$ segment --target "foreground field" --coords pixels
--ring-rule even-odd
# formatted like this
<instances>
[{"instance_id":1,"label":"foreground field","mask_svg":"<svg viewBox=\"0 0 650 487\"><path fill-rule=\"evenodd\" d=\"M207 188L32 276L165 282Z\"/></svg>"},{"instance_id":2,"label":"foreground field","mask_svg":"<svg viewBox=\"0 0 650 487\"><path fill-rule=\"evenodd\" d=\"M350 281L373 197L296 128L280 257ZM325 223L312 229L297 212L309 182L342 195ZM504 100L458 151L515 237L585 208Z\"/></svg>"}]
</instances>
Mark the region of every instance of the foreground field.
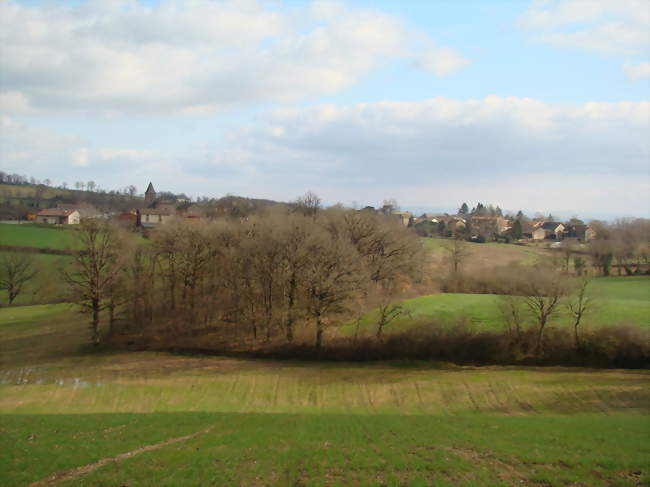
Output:
<instances>
[{"instance_id":1,"label":"foreground field","mask_svg":"<svg viewBox=\"0 0 650 487\"><path fill-rule=\"evenodd\" d=\"M419 324L430 322L455 324L461 320L469 324L472 328L481 330L500 329L504 324L498 308L499 296L488 294L473 294L447 293L420 297L404 301L405 306L409 313L397 319L386 328L385 333L401 332ZM621 277L597 278L592 282L590 291L595 300L592 312L585 317L583 327L624 324L634 324L650 328L650 277ZM374 335L378 316L375 311L364 316L359 324L348 324L339 331L344 335L351 335L357 333L361 336ZM552 325L566 326L570 324L571 320L567 313L561 313L552 321Z\"/></svg>"},{"instance_id":2,"label":"foreground field","mask_svg":"<svg viewBox=\"0 0 650 487\"><path fill-rule=\"evenodd\" d=\"M263 485L390 485L489 486L504 485L611 486L646 485L650 480L647 458L650 451L648 407L650 376L646 371L601 371L559 368L476 368L413 362L362 364L298 363L150 353L96 352L86 346L87 332L83 319L66 304L0 309L0 446L7 454L0 456L0 484L9 486L40 485L130 486Z\"/></svg>"}]
</instances>

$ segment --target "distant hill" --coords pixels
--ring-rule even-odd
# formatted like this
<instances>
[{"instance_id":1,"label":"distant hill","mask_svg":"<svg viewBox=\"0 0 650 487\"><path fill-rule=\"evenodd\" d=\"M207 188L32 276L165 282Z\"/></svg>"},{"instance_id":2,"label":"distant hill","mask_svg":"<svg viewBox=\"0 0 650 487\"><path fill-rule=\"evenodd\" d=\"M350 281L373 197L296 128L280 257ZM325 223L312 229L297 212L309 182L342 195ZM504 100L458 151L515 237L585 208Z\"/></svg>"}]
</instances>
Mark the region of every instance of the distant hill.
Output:
<instances>
[{"instance_id":1,"label":"distant hill","mask_svg":"<svg viewBox=\"0 0 650 487\"><path fill-rule=\"evenodd\" d=\"M143 206L143 197L111 191L88 191L50 187L40 184L36 185L28 184L0 184L0 220L26 220L28 214L37 212L47 208L55 207L60 204L86 204L91 205L103 211L122 211Z\"/></svg>"},{"instance_id":2,"label":"distant hill","mask_svg":"<svg viewBox=\"0 0 650 487\"><path fill-rule=\"evenodd\" d=\"M121 212L144 207L144 198L139 195L132 195L114 191L92 191L52 187L41 184L24 184L0 184L0 220L26 220L29 214L33 214L47 208L57 207L59 205L83 204L92 206L103 212ZM221 198L211 198L203 197L191 202L201 208L208 217L243 217L253 214L262 209L270 207L287 206L287 203L264 199L248 198L240 196L228 195ZM178 195L168 192L161 192L157 195L167 201L176 201L180 204L187 204L187 196L182 194Z\"/></svg>"}]
</instances>

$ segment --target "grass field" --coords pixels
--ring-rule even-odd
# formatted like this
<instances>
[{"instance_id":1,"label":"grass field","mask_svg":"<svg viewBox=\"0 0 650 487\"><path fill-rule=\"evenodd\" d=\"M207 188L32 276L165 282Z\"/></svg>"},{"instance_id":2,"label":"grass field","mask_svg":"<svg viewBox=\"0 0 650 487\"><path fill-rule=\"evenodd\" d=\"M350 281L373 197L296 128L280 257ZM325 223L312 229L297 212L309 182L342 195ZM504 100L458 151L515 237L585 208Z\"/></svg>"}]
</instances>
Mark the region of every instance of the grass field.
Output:
<instances>
[{"instance_id":1,"label":"grass field","mask_svg":"<svg viewBox=\"0 0 650 487\"><path fill-rule=\"evenodd\" d=\"M543 248L534 246L525 246L490 242L481 244L475 243L467 243L465 248L468 253L464 266L467 268L475 268L505 266L515 263L526 265L530 265L535 263L542 259L547 258L551 255L549 251ZM450 244L450 239L434 238L420 238L424 248L430 251L434 259L439 261L445 258L445 247Z\"/></svg>"},{"instance_id":2,"label":"grass field","mask_svg":"<svg viewBox=\"0 0 650 487\"><path fill-rule=\"evenodd\" d=\"M64 293L64 290L59 273L59 268L67 266L73 258L63 255L39 254L27 254L33 261L37 273L32 280L25 284L24 291L14 300L14 305L26 305L42 303L52 303L61 301ZM6 306L8 301L7 291L0 291L0 306ZM0 259L10 254L10 252L5 252L0 250Z\"/></svg>"},{"instance_id":3,"label":"grass field","mask_svg":"<svg viewBox=\"0 0 650 487\"><path fill-rule=\"evenodd\" d=\"M427 321L433 321L439 323L457 323L460 318L480 330L498 329L504 325L498 309L498 295L484 294L460 294L450 293L424 296L405 301L405 306L410 314L398 318L385 329L386 333L402 331ZM635 324L650 328L650 277L610 277L595 279L591 285L591 292L595 300L593 311L584 319L584 326L595 326L625 324ZM378 316L375 311L364 316L360 322L358 332L360 336L375 334ZM563 327L571 323L570 316L565 312L557 316L552 323ZM348 324L340 329L340 333L347 335L355 334L356 324Z\"/></svg>"},{"instance_id":4,"label":"grass field","mask_svg":"<svg viewBox=\"0 0 650 487\"><path fill-rule=\"evenodd\" d=\"M75 238L74 229L69 227L50 226L31 224L0 224L0 245L6 245L58 249L73 249L78 245Z\"/></svg>"},{"instance_id":5,"label":"grass field","mask_svg":"<svg viewBox=\"0 0 650 487\"><path fill-rule=\"evenodd\" d=\"M92 351L87 344L88 333L84 318L66 304L0 309L0 484L4 486L47 485L121 486L274 485L601 486L648 485L650 444L650 373L643 371L542 368L467 367L411 362L356 364L301 363L142 352Z\"/></svg>"}]
</instances>

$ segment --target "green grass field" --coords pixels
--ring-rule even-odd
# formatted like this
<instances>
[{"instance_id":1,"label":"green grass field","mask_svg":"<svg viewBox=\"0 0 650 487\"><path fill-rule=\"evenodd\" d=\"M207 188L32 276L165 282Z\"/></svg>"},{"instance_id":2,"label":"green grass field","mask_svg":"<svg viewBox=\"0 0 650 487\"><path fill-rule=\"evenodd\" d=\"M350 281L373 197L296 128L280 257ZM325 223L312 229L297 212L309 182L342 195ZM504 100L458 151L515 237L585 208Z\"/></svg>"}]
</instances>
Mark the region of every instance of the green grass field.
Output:
<instances>
[{"instance_id":1,"label":"green grass field","mask_svg":"<svg viewBox=\"0 0 650 487\"><path fill-rule=\"evenodd\" d=\"M0 224L0 245L5 245L20 246L42 248L59 249L63 250L76 248L78 244L75 238L74 228L49 226L32 224Z\"/></svg>"},{"instance_id":2,"label":"green grass field","mask_svg":"<svg viewBox=\"0 0 650 487\"><path fill-rule=\"evenodd\" d=\"M356 364L301 363L145 352L93 351L88 345L86 319L66 304L0 309L0 485L127 486L290 485L580 486L649 485L650 423L650 372L640 371L507 367L461 367L409 362Z\"/></svg>"},{"instance_id":3,"label":"green grass field","mask_svg":"<svg viewBox=\"0 0 650 487\"><path fill-rule=\"evenodd\" d=\"M427 321L441 323L457 323L460 318L474 327L484 330L498 329L504 325L498 307L499 295L450 293L424 296L405 301L405 306L410 314L398 318L385 329L386 333L400 332ZM650 277L609 277L596 279L592 282L590 291L595 301L593 311L584 318L584 326L596 326L626 324L635 324L645 327L650 327ZM377 312L371 312L364 316L360 322L358 331L355 324L347 324L339 330L341 334L348 336L358 332L359 336L375 334L378 317ZM571 323L570 317L564 310L553 320L552 324L565 326Z\"/></svg>"},{"instance_id":4,"label":"green grass field","mask_svg":"<svg viewBox=\"0 0 650 487\"><path fill-rule=\"evenodd\" d=\"M65 290L60 278L59 269L68 266L73 258L63 255L41 254L34 254L30 253L26 255L32 260L37 273L32 280L25 284L24 291L14 300L14 305L26 305L44 303L52 303L62 301ZM0 306L6 306L8 302L7 292L3 290L0 293ZM0 251L0 259L12 254L10 252Z\"/></svg>"}]
</instances>

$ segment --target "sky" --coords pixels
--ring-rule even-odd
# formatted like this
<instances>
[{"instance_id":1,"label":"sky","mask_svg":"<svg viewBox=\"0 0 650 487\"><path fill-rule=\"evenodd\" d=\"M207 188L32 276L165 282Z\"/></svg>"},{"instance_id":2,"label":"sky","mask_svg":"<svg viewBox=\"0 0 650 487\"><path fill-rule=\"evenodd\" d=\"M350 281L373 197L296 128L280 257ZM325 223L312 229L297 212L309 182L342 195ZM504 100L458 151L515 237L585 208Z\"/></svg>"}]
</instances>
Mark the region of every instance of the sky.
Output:
<instances>
[{"instance_id":1,"label":"sky","mask_svg":"<svg viewBox=\"0 0 650 487\"><path fill-rule=\"evenodd\" d=\"M486 2L482 0L352 0L348 1L250 0L161 0L21 1L0 1L0 170L60 183L92 180L107 190L133 185L142 193L150 180L157 189L215 198L230 194L287 201L313 190L328 204L379 206L384 199L396 199L402 208L419 211L457 208L463 201L499 204L504 209L604 218L650 215L650 0L551 0Z\"/></svg>"}]
</instances>

